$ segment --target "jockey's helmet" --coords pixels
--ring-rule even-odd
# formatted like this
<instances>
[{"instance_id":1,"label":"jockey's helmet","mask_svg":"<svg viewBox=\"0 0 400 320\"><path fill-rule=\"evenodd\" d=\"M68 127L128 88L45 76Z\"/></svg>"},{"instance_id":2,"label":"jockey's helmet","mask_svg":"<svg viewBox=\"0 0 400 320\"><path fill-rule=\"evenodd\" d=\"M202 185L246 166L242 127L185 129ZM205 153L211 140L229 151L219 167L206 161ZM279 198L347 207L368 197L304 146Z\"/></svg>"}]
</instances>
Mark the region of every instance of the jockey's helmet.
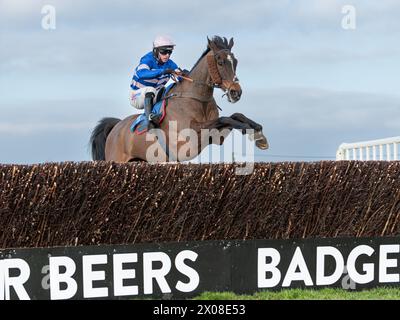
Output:
<instances>
[{"instance_id":1,"label":"jockey's helmet","mask_svg":"<svg viewBox=\"0 0 400 320\"><path fill-rule=\"evenodd\" d=\"M174 46L176 45L170 37L165 35L158 35L153 42L153 49L163 48L171 50L173 50Z\"/></svg>"}]
</instances>

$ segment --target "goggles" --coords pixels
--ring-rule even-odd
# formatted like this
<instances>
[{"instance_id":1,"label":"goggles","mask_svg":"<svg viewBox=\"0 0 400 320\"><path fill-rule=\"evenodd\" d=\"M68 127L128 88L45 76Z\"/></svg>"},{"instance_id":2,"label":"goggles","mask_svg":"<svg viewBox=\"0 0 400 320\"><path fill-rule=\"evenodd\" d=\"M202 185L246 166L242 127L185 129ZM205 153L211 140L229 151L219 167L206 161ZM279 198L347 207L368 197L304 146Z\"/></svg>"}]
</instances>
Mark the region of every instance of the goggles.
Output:
<instances>
[{"instance_id":1,"label":"goggles","mask_svg":"<svg viewBox=\"0 0 400 320\"><path fill-rule=\"evenodd\" d=\"M169 49L160 49L159 52L161 55L167 55L167 54L171 55L173 51Z\"/></svg>"}]
</instances>

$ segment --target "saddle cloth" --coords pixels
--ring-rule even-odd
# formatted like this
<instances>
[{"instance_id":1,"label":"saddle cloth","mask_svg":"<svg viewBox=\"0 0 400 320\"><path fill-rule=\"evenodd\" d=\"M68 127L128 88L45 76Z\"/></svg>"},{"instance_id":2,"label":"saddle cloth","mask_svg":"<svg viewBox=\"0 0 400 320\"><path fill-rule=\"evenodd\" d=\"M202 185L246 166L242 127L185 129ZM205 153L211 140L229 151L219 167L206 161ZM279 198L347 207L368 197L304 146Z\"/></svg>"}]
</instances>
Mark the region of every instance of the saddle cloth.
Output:
<instances>
[{"instance_id":1,"label":"saddle cloth","mask_svg":"<svg viewBox=\"0 0 400 320\"><path fill-rule=\"evenodd\" d=\"M167 87L165 89L163 93L160 101L156 102L154 106L153 105L152 113L157 114L155 115L160 115L159 119L159 124L161 124L166 114L166 109L168 97L166 100L165 98L171 89L174 84L174 82ZM147 123L144 112L135 119L130 128L131 132L137 133L138 134L142 134L146 132L147 131L146 127Z\"/></svg>"}]
</instances>

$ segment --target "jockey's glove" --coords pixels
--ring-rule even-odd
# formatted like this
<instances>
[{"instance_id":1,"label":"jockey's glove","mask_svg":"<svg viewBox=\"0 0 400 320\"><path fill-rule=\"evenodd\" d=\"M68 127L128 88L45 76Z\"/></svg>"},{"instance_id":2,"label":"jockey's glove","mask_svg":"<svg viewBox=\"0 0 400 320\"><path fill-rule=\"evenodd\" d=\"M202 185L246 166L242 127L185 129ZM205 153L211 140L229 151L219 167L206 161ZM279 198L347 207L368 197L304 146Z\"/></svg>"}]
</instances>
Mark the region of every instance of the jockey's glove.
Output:
<instances>
[{"instance_id":1,"label":"jockey's glove","mask_svg":"<svg viewBox=\"0 0 400 320\"><path fill-rule=\"evenodd\" d=\"M175 73L174 72L174 70L169 68L168 68L164 70L162 74L164 75L169 74Z\"/></svg>"},{"instance_id":2,"label":"jockey's glove","mask_svg":"<svg viewBox=\"0 0 400 320\"><path fill-rule=\"evenodd\" d=\"M188 76L190 72L190 71L186 69L184 69L180 72L182 72L182 76Z\"/></svg>"}]
</instances>

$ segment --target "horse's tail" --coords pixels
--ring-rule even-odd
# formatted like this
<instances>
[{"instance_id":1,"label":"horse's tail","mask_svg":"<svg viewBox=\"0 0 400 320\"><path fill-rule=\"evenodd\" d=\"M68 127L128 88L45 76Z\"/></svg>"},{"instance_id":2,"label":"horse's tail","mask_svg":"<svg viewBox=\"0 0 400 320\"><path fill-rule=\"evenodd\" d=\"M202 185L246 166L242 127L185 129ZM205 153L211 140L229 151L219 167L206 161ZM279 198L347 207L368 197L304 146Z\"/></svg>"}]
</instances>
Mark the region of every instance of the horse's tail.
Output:
<instances>
[{"instance_id":1,"label":"horse's tail","mask_svg":"<svg viewBox=\"0 0 400 320\"><path fill-rule=\"evenodd\" d=\"M115 118L102 118L92 132L90 139L91 152L93 160L105 160L105 149L106 141L107 137L113 128L117 123L122 120Z\"/></svg>"}]
</instances>

